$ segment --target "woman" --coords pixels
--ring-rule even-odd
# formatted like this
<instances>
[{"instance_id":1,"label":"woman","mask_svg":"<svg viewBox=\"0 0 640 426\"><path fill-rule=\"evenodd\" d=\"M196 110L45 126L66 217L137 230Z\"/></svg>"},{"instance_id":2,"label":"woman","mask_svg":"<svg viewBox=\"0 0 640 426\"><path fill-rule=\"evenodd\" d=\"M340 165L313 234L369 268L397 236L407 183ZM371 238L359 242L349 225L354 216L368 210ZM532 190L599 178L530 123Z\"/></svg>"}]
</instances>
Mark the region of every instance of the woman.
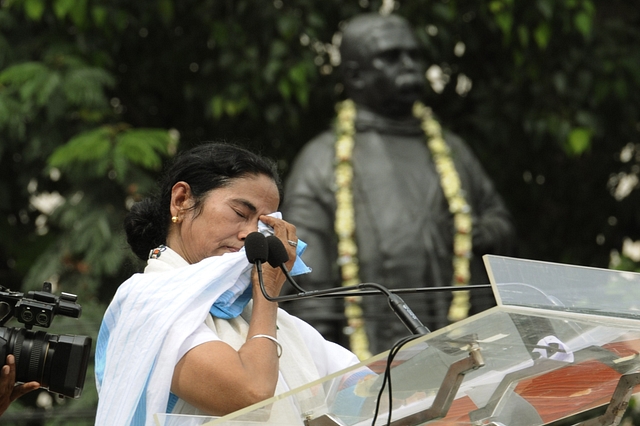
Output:
<instances>
[{"instance_id":1,"label":"woman","mask_svg":"<svg viewBox=\"0 0 640 426\"><path fill-rule=\"evenodd\" d=\"M324 339L309 325L279 309L276 304L265 299L243 249L245 237L258 229L259 222L267 225L286 247L290 258L286 265L290 270L296 257L296 231L293 225L275 217L280 201L280 181L274 163L242 149L228 144L210 143L192 149L178 156L164 178L157 198L149 198L133 206L124 224L129 244L137 256L148 261L144 274L137 274L122 284L105 314L96 349L96 377L100 394L96 425L153 424L153 414L166 412L222 416L359 362L352 353ZM278 295L286 278L281 270L265 264L263 268L264 283L268 294Z\"/></svg>"}]
</instances>

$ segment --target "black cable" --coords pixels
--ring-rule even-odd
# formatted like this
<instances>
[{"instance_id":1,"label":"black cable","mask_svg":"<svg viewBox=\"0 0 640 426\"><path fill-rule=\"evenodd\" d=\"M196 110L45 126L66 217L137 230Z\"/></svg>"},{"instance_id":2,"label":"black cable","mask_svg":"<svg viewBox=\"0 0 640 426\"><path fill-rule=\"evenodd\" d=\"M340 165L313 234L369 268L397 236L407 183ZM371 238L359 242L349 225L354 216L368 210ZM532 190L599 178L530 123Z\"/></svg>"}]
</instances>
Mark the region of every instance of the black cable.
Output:
<instances>
[{"instance_id":1,"label":"black cable","mask_svg":"<svg viewBox=\"0 0 640 426\"><path fill-rule=\"evenodd\" d=\"M388 417L386 425L390 425L392 414L392 393L391 370L392 361L403 346L413 340L422 336L418 335L411 335L401 339L396 342L389 352L385 369L382 385L377 397L376 404L371 426L375 426L375 424L379 411L381 398L386 384L388 387L388 404L389 408Z\"/></svg>"}]
</instances>

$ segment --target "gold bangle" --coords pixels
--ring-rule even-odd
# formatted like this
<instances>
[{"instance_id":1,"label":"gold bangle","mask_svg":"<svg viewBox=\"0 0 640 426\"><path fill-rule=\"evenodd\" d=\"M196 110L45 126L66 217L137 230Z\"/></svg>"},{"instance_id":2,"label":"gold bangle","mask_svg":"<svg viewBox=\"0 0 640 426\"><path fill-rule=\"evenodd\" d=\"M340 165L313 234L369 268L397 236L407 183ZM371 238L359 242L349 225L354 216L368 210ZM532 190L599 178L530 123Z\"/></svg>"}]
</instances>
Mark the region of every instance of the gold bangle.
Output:
<instances>
[{"instance_id":1,"label":"gold bangle","mask_svg":"<svg viewBox=\"0 0 640 426\"><path fill-rule=\"evenodd\" d=\"M256 338L265 338L271 340L277 347L277 357L280 358L283 350L281 345L275 337L269 335L263 334L257 334L249 338L249 340Z\"/></svg>"}]
</instances>

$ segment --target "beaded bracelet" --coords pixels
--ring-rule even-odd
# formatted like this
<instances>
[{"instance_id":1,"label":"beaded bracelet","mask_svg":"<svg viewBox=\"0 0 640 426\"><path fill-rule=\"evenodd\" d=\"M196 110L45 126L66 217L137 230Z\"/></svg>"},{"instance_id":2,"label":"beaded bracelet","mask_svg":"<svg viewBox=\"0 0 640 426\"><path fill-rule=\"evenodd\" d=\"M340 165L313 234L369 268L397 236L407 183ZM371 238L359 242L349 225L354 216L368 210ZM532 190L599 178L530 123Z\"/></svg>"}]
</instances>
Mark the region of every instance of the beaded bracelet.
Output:
<instances>
[{"instance_id":1,"label":"beaded bracelet","mask_svg":"<svg viewBox=\"0 0 640 426\"><path fill-rule=\"evenodd\" d=\"M265 338L271 340L277 347L277 357L280 358L283 350L281 345L275 337L269 335L263 334L257 334L253 336L248 340L250 340L256 338Z\"/></svg>"}]
</instances>

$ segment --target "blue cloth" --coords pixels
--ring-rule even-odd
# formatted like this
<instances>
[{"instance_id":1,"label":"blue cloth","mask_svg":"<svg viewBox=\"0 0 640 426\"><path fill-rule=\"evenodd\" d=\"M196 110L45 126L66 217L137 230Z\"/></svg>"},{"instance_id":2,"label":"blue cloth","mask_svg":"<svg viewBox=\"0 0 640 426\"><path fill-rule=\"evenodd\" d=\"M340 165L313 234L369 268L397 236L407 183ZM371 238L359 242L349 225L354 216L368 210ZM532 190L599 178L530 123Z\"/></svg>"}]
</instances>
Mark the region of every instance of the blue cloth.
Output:
<instances>
[{"instance_id":1,"label":"blue cloth","mask_svg":"<svg viewBox=\"0 0 640 426\"><path fill-rule=\"evenodd\" d=\"M252 297L252 285L250 285L239 295L232 289L228 290L219 297L210 309L210 313L215 317L225 319L232 319L241 314L245 307ZM308 245L301 240L298 240L298 245L296 249L297 257L293 267L290 273L293 276L299 275L311 272L311 269L304 263L300 257Z\"/></svg>"},{"instance_id":2,"label":"blue cloth","mask_svg":"<svg viewBox=\"0 0 640 426\"><path fill-rule=\"evenodd\" d=\"M308 245L303 241L298 238L298 244L296 248L296 254L297 256L291 271L289 273L293 276L309 273L313 270L305 264L301 257L305 250Z\"/></svg>"},{"instance_id":3,"label":"blue cloth","mask_svg":"<svg viewBox=\"0 0 640 426\"><path fill-rule=\"evenodd\" d=\"M249 285L237 298L235 292L228 290L220 296L212 306L209 312L215 317L225 319L232 319L240 315L252 297L252 285Z\"/></svg>"}]
</instances>

